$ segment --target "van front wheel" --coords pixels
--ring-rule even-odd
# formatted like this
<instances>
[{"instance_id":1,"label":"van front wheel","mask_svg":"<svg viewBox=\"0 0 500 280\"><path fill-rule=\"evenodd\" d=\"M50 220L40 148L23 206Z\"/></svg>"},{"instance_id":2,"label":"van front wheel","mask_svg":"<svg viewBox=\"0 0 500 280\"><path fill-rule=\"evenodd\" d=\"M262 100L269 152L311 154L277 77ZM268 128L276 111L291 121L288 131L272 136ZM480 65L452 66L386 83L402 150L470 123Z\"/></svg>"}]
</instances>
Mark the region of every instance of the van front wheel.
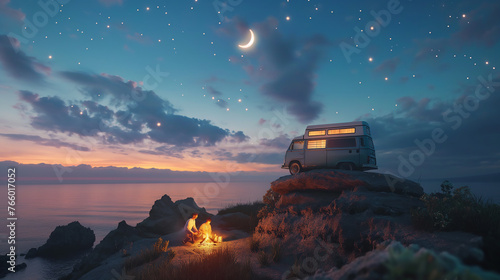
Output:
<instances>
[{"instance_id":1,"label":"van front wheel","mask_svg":"<svg viewBox=\"0 0 500 280\"><path fill-rule=\"evenodd\" d=\"M301 172L301 167L300 163L296 162L295 162L291 163L291 164L289 168L289 171L291 175L294 175L300 172Z\"/></svg>"}]
</instances>

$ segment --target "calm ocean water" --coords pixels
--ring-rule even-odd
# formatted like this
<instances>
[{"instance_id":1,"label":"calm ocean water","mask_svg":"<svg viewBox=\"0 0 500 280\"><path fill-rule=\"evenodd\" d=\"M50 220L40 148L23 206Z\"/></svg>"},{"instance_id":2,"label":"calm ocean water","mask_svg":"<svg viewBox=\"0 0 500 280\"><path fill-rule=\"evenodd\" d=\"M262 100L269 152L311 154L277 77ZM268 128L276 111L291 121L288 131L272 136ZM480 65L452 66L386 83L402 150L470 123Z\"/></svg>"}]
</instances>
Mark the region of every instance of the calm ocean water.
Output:
<instances>
[{"instance_id":1,"label":"calm ocean water","mask_svg":"<svg viewBox=\"0 0 500 280\"><path fill-rule=\"evenodd\" d=\"M29 248L41 246L47 239L56 226L68 224L73 221L79 221L83 226L92 228L96 235L96 244L101 241L108 232L116 228L118 223L122 220L133 226L147 217L152 205L165 194L169 195L173 201L193 196L200 207L205 207L209 213L216 214L218 209L223 208L231 204L250 202L261 200L264 193L270 186L269 182L232 182L223 189L207 188L209 197L204 194L207 183L168 183L146 184L79 184L57 185L34 185L18 186L17 201L17 238L16 242L18 254L27 252ZM25 260L22 256L19 263L26 262L29 268L14 274L10 274L4 279L39 279L43 280L56 279L70 272L76 260L50 261L39 258L31 260ZM456 183L456 186L469 185L474 193L500 203L500 186L496 183L481 184L472 182ZM420 182L426 192L439 191L440 182L428 182ZM7 245L5 231L1 231L0 253L7 253ZM0 204L0 209L6 209L6 201L2 200Z\"/></svg>"},{"instance_id":2,"label":"calm ocean water","mask_svg":"<svg viewBox=\"0 0 500 280\"><path fill-rule=\"evenodd\" d=\"M47 239L56 226L65 225L73 221L79 221L83 226L91 228L97 236L95 245L99 243L109 231L115 229L120 221L124 220L130 225L134 226L147 217L154 202L165 194L169 195L173 201L193 196L200 207L205 207L209 213L217 214L217 210L232 204L250 202L261 200L263 195L270 186L269 182L231 182L227 187L216 189L211 187L206 189L207 183L168 183L146 184L100 184L32 185L18 186L16 200L17 206L16 249L18 254L25 253L31 248L41 246ZM25 270L8 275L5 279L56 279L70 272L76 260L67 260L55 262L37 258L27 261L21 256L18 263L26 262L28 266ZM0 253L7 253L6 231L1 230ZM0 202L0 209L7 209L6 200Z\"/></svg>"}]
</instances>

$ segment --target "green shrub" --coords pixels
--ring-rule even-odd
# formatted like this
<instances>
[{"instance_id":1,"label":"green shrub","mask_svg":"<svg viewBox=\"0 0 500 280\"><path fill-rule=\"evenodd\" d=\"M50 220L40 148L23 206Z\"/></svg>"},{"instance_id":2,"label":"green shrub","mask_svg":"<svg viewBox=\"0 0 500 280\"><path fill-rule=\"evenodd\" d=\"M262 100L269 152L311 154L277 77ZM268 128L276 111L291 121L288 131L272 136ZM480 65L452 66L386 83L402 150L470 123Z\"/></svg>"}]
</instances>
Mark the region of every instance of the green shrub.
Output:
<instances>
[{"instance_id":1,"label":"green shrub","mask_svg":"<svg viewBox=\"0 0 500 280\"><path fill-rule=\"evenodd\" d=\"M455 189L449 181L444 181L441 185L441 193L424 194L421 198L426 207L412 210L412 222L415 228L432 231L464 231L482 236L484 241L483 249L485 253L485 259L483 267L500 271L500 267L496 264L500 263L500 257L497 252L500 251L500 205L483 199L472 194L468 186L466 186Z\"/></svg>"},{"instance_id":2,"label":"green shrub","mask_svg":"<svg viewBox=\"0 0 500 280\"><path fill-rule=\"evenodd\" d=\"M412 220L414 225L418 228L428 230L435 230L452 231L459 230L481 235L488 234L500 238L500 205L490 202L486 202L472 194L469 187L461 187L453 190L453 185L445 180L441 185L441 193L424 194L421 199L425 204L425 208L414 209L412 212Z\"/></svg>"},{"instance_id":3,"label":"green shrub","mask_svg":"<svg viewBox=\"0 0 500 280\"><path fill-rule=\"evenodd\" d=\"M472 267L462 264L459 259L447 253L436 254L434 251L425 249L416 250L415 248L405 247L398 243L396 246L389 246L389 258L383 263L387 270L385 277L386 280L399 280L403 279L422 280L432 280L451 279L456 280L476 280L498 279L498 275L484 271L477 267Z\"/></svg>"}]
</instances>

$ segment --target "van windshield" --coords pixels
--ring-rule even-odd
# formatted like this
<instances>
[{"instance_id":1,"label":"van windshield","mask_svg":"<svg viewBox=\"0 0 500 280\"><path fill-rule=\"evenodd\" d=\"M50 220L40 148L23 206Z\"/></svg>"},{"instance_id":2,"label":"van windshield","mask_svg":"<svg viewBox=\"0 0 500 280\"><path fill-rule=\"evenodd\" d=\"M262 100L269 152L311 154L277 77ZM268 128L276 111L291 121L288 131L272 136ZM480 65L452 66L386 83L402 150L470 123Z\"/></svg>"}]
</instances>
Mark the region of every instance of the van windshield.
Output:
<instances>
[{"instance_id":1,"label":"van windshield","mask_svg":"<svg viewBox=\"0 0 500 280\"><path fill-rule=\"evenodd\" d=\"M294 142L293 142L291 146L291 150L300 150L304 149L304 141L296 141Z\"/></svg>"}]
</instances>

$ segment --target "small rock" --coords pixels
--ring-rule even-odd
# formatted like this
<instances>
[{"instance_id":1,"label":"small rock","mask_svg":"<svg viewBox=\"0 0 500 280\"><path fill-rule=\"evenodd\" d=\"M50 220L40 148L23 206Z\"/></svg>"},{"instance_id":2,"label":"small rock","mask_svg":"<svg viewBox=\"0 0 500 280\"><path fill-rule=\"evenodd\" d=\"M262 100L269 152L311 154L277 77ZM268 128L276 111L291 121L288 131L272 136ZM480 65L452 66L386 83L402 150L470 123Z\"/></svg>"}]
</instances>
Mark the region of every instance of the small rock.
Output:
<instances>
[{"instance_id":1,"label":"small rock","mask_svg":"<svg viewBox=\"0 0 500 280\"><path fill-rule=\"evenodd\" d=\"M37 248L33 248L29 249L29 250L25 256L25 259L31 259L37 257L38 252Z\"/></svg>"},{"instance_id":2,"label":"small rock","mask_svg":"<svg viewBox=\"0 0 500 280\"><path fill-rule=\"evenodd\" d=\"M76 221L64 226L59 226L51 233L49 238L45 244L39 247L36 251L36 256L56 258L61 258L79 253L92 247L95 241L95 233L89 228L85 228L77 221Z\"/></svg>"}]
</instances>

